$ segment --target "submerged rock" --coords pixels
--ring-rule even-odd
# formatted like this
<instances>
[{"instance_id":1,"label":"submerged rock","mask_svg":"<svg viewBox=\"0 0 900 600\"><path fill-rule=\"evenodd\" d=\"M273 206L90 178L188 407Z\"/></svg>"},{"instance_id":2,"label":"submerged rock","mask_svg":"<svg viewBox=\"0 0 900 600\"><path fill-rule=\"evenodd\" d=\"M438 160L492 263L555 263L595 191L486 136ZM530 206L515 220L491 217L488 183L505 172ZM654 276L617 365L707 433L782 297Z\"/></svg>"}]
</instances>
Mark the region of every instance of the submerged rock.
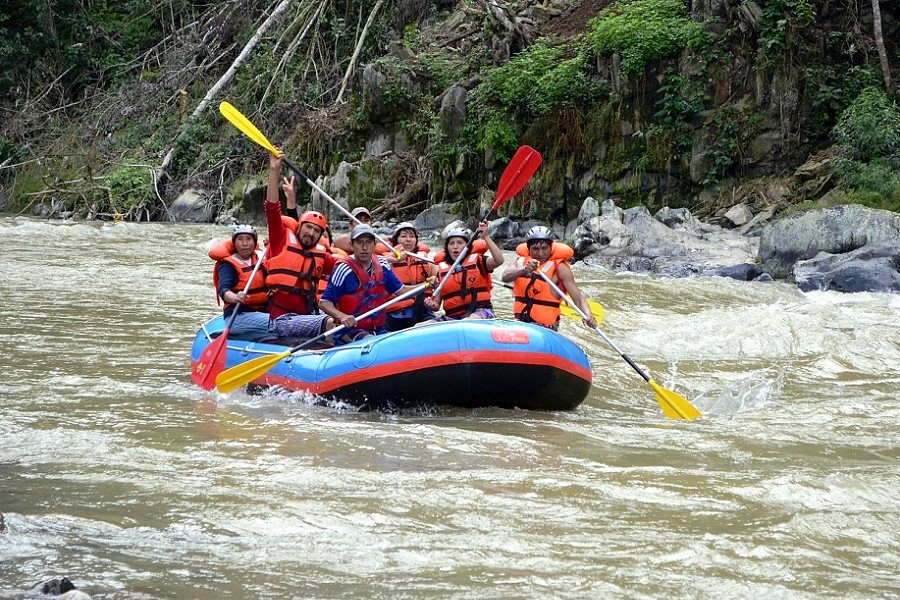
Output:
<instances>
[{"instance_id":1,"label":"submerged rock","mask_svg":"<svg viewBox=\"0 0 900 600\"><path fill-rule=\"evenodd\" d=\"M793 272L794 278L801 291L828 290L844 292L900 292L900 241L894 241L868 245L848 253L838 254L820 253L811 259L796 262Z\"/></svg>"}]
</instances>

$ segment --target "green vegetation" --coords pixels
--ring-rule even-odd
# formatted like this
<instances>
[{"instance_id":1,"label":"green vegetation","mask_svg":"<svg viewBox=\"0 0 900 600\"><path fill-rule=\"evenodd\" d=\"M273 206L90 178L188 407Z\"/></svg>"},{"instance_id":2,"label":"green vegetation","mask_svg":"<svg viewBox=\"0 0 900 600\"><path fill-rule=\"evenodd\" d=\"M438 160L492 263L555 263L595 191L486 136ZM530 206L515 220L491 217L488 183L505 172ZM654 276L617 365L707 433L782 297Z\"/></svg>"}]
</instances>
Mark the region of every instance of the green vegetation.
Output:
<instances>
[{"instance_id":1,"label":"green vegetation","mask_svg":"<svg viewBox=\"0 0 900 600\"><path fill-rule=\"evenodd\" d=\"M631 0L616 3L602 11L592 23L588 35L598 56L607 56L615 52L622 56L622 70L626 73L643 73L650 62L666 58L689 46L698 44L704 39L700 24L693 23L682 0Z\"/></svg>"},{"instance_id":2,"label":"green vegetation","mask_svg":"<svg viewBox=\"0 0 900 600\"><path fill-rule=\"evenodd\" d=\"M846 110L832 133L841 154L836 160L838 174L843 184L865 205L884 207L893 206L892 210L900 210L900 107L878 88L865 88Z\"/></svg>"},{"instance_id":3,"label":"green vegetation","mask_svg":"<svg viewBox=\"0 0 900 600\"><path fill-rule=\"evenodd\" d=\"M522 205L531 216L570 215L583 196L612 190L625 203L692 205L702 189L764 169L790 169L834 142L838 145L837 168L844 195L872 205L896 203L900 186L895 103L880 93L880 70L863 3L840 3L818 20L814 0L769 0L729 11L726 23L709 18L715 9L695 6L707 20L694 23L684 0L615 0L590 21L579 10L543 24L544 12L525 13L514 2L486 12L477 3L350 0L338 3L302 0L290 4L235 71L235 76L197 119L191 114L277 5L270 0L164 0L150 4L129 0L18 0L0 13L0 111L0 184L12 210L52 199L81 214L116 211L162 215L156 189L168 200L187 185L239 190L231 184L263 169L264 154L225 123L214 108L220 99L229 99L311 176L333 173L341 161L360 162L374 139L396 141L395 154L406 168L384 169L380 163L361 165L373 181L355 183L367 202L397 196L406 179L425 182L432 202L476 198L521 143L539 148L545 163ZM355 72L346 72L374 7L379 9L361 45ZM759 156L768 146L754 143L761 132L773 140L773 156ZM453 86L454 111L441 108L442 94ZM362 73L374 66L378 84Z\"/></svg>"},{"instance_id":4,"label":"green vegetation","mask_svg":"<svg viewBox=\"0 0 900 600\"><path fill-rule=\"evenodd\" d=\"M763 18L760 28L760 36L759 43L761 64L765 67L775 66L789 58L799 42L800 31L806 26L814 22L816 16L814 7L809 0L768 0L763 3Z\"/></svg>"}]
</instances>

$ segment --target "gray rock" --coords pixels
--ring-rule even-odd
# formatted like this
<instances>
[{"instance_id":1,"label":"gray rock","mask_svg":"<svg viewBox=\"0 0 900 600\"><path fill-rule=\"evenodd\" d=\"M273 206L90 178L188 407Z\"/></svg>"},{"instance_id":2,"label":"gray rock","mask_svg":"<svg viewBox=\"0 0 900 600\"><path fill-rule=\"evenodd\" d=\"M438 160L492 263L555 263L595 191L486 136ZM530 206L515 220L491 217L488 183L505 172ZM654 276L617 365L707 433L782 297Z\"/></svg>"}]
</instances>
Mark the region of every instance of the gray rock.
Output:
<instances>
[{"instance_id":1,"label":"gray rock","mask_svg":"<svg viewBox=\"0 0 900 600\"><path fill-rule=\"evenodd\" d=\"M752 220L754 215L748 206L744 203L740 203L730 208L724 215L727 220L731 222L734 226L739 227L748 223Z\"/></svg>"},{"instance_id":2,"label":"gray rock","mask_svg":"<svg viewBox=\"0 0 900 600\"><path fill-rule=\"evenodd\" d=\"M705 271L702 275L725 277L742 281L750 281L759 280L765 273L759 265L751 263L742 263L737 265L727 266ZM767 279L771 280L771 276Z\"/></svg>"},{"instance_id":3,"label":"gray rock","mask_svg":"<svg viewBox=\"0 0 900 600\"><path fill-rule=\"evenodd\" d=\"M600 215L600 204L592 197L588 196L583 202L576 219L576 224L581 224L593 217Z\"/></svg>"},{"instance_id":4,"label":"gray rock","mask_svg":"<svg viewBox=\"0 0 900 600\"><path fill-rule=\"evenodd\" d=\"M504 240L516 237L519 233L519 224L506 217L502 217L491 221L488 231L491 237L496 240Z\"/></svg>"},{"instance_id":5,"label":"gray rock","mask_svg":"<svg viewBox=\"0 0 900 600\"><path fill-rule=\"evenodd\" d=\"M578 256L585 257L585 262L616 271L649 272L672 276L682 276L698 274L709 270L752 262L756 252L755 240L746 238L733 231L711 226L698 226L670 228L652 216L643 205L619 212L604 202L604 216L592 218L575 230L572 244Z\"/></svg>"},{"instance_id":6,"label":"gray rock","mask_svg":"<svg viewBox=\"0 0 900 600\"><path fill-rule=\"evenodd\" d=\"M668 207L662 207L653 217L668 227L672 228L685 225L695 220L688 209L684 208L677 208L673 209Z\"/></svg>"},{"instance_id":7,"label":"gray rock","mask_svg":"<svg viewBox=\"0 0 900 600\"><path fill-rule=\"evenodd\" d=\"M614 201L612 198L608 198L602 203L601 210L601 216L607 216L612 217L617 219L621 222L623 219L623 213L622 209L616 206Z\"/></svg>"},{"instance_id":8,"label":"gray rock","mask_svg":"<svg viewBox=\"0 0 900 600\"><path fill-rule=\"evenodd\" d=\"M900 292L900 241L893 240L864 246L851 252L839 254L819 253L814 258L797 262L793 272L796 283L802 291L829 290L844 292Z\"/></svg>"},{"instance_id":9,"label":"gray rock","mask_svg":"<svg viewBox=\"0 0 900 600\"><path fill-rule=\"evenodd\" d=\"M460 133L467 113L466 102L467 90L462 86L458 85L454 85L445 93L441 103L439 115L442 132L446 136L451 140L456 139Z\"/></svg>"},{"instance_id":10,"label":"gray rock","mask_svg":"<svg viewBox=\"0 0 900 600\"><path fill-rule=\"evenodd\" d=\"M769 205L752 218L751 220L739 228L739 233L746 235L752 232L758 231L759 229L771 219L775 211L775 205Z\"/></svg>"},{"instance_id":11,"label":"gray rock","mask_svg":"<svg viewBox=\"0 0 900 600\"><path fill-rule=\"evenodd\" d=\"M443 228L445 224L449 222L455 218L451 211L453 205L448 203L437 204L420 212L413 221L416 227L420 230L434 230Z\"/></svg>"},{"instance_id":12,"label":"gray rock","mask_svg":"<svg viewBox=\"0 0 900 600\"><path fill-rule=\"evenodd\" d=\"M174 221L179 222L210 223L214 221L217 208L215 199L201 190L189 188L182 192L168 208L168 213Z\"/></svg>"},{"instance_id":13,"label":"gray rock","mask_svg":"<svg viewBox=\"0 0 900 600\"><path fill-rule=\"evenodd\" d=\"M758 261L766 272L777 278L787 278L791 276L794 264L798 261L813 258L820 252L838 254L851 251L871 243L900 239L900 215L889 211L871 209L858 205L840 205L787 217L770 224L763 229L760 240Z\"/></svg>"},{"instance_id":14,"label":"gray rock","mask_svg":"<svg viewBox=\"0 0 900 600\"><path fill-rule=\"evenodd\" d=\"M71 591L76 590L76 585L67 577L61 576L45 580L33 586L29 591L28 597L54 596L54 598Z\"/></svg>"}]
</instances>

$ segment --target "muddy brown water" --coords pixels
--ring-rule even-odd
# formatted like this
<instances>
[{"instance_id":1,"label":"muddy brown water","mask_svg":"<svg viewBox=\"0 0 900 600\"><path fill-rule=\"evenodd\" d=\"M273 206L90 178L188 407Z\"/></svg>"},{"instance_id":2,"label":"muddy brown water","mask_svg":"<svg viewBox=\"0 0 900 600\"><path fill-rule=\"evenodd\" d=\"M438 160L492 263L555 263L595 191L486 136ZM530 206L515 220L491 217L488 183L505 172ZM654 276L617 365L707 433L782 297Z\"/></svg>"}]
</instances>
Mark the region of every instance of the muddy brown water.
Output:
<instances>
[{"instance_id":1,"label":"muddy brown water","mask_svg":"<svg viewBox=\"0 0 900 600\"><path fill-rule=\"evenodd\" d=\"M746 283L714 278L666 279L575 269L586 295L606 305L603 331L662 384L690 398L706 417L690 423L663 418L652 391L599 337L570 319L560 330L585 348L593 366L594 388L582 406L571 412L436 409L406 414L360 413L293 395L208 394L189 383L189 346L199 324L216 313L206 249L230 230L212 225L58 223L3 216L0 231L5 248L0 328L0 507L7 529L0 534L0 598L20 598L41 579L64 574L95 598L662 598L897 598L900 567L900 398L900 295L800 293L790 285ZM495 290L500 315L510 314L509 291Z\"/></svg>"}]
</instances>

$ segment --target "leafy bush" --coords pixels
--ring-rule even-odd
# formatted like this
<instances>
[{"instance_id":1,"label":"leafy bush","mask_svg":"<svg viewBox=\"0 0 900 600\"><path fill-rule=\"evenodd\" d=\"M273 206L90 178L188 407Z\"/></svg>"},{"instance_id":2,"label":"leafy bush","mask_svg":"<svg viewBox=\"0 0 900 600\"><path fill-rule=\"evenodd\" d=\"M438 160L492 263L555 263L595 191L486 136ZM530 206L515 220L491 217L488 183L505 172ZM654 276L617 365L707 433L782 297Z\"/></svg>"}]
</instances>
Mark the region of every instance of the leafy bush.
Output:
<instances>
[{"instance_id":1,"label":"leafy bush","mask_svg":"<svg viewBox=\"0 0 900 600\"><path fill-rule=\"evenodd\" d=\"M602 10L597 18L591 21L588 34L593 44L593 49L598 56L608 56L617 51L622 57L622 70L627 73L642 73L649 62L666 58L687 47L699 43L702 39L702 29L700 25L692 22L682 0L632 0L626 3L619 3Z\"/></svg>"},{"instance_id":2,"label":"leafy bush","mask_svg":"<svg viewBox=\"0 0 900 600\"><path fill-rule=\"evenodd\" d=\"M844 186L855 190L857 195L864 196L866 191L875 192L895 208L900 198L900 108L879 88L870 87L863 90L850 106L846 109L832 132L832 136L840 150L840 156L835 160L837 172Z\"/></svg>"},{"instance_id":3,"label":"leafy bush","mask_svg":"<svg viewBox=\"0 0 900 600\"><path fill-rule=\"evenodd\" d=\"M121 212L126 212L134 208L152 203L154 197L151 179L148 168L128 165L120 165L115 167L106 174L104 182L109 189L113 206L118 207Z\"/></svg>"},{"instance_id":4,"label":"leafy bush","mask_svg":"<svg viewBox=\"0 0 900 600\"><path fill-rule=\"evenodd\" d=\"M900 110L894 102L890 100L884 92L874 86L863 90L843 114L832 132L833 138L848 158L857 161L867 161L877 158L900 160Z\"/></svg>"},{"instance_id":5,"label":"leafy bush","mask_svg":"<svg viewBox=\"0 0 900 600\"><path fill-rule=\"evenodd\" d=\"M605 87L589 76L587 46L577 40L571 45L559 45L550 40L542 39L501 66L486 72L483 83L471 92L467 122L477 124L474 145L480 150L491 148L500 161L509 157L518 144L519 124L527 124L564 107L588 105L607 93Z\"/></svg>"},{"instance_id":6,"label":"leafy bush","mask_svg":"<svg viewBox=\"0 0 900 600\"><path fill-rule=\"evenodd\" d=\"M779 60L784 60L789 54L796 41L798 31L805 25L813 22L815 18L815 9L809 0L769 0L763 4L763 17L760 27L759 43L762 66L772 65Z\"/></svg>"},{"instance_id":7,"label":"leafy bush","mask_svg":"<svg viewBox=\"0 0 900 600\"><path fill-rule=\"evenodd\" d=\"M533 46L514 57L505 64L488 72L483 83L476 89L474 101L476 106L497 108L509 114L527 118L537 117L562 106L584 102L593 98L594 90L587 75L587 55L583 47L576 47L573 54L567 47L541 39Z\"/></svg>"}]
</instances>

